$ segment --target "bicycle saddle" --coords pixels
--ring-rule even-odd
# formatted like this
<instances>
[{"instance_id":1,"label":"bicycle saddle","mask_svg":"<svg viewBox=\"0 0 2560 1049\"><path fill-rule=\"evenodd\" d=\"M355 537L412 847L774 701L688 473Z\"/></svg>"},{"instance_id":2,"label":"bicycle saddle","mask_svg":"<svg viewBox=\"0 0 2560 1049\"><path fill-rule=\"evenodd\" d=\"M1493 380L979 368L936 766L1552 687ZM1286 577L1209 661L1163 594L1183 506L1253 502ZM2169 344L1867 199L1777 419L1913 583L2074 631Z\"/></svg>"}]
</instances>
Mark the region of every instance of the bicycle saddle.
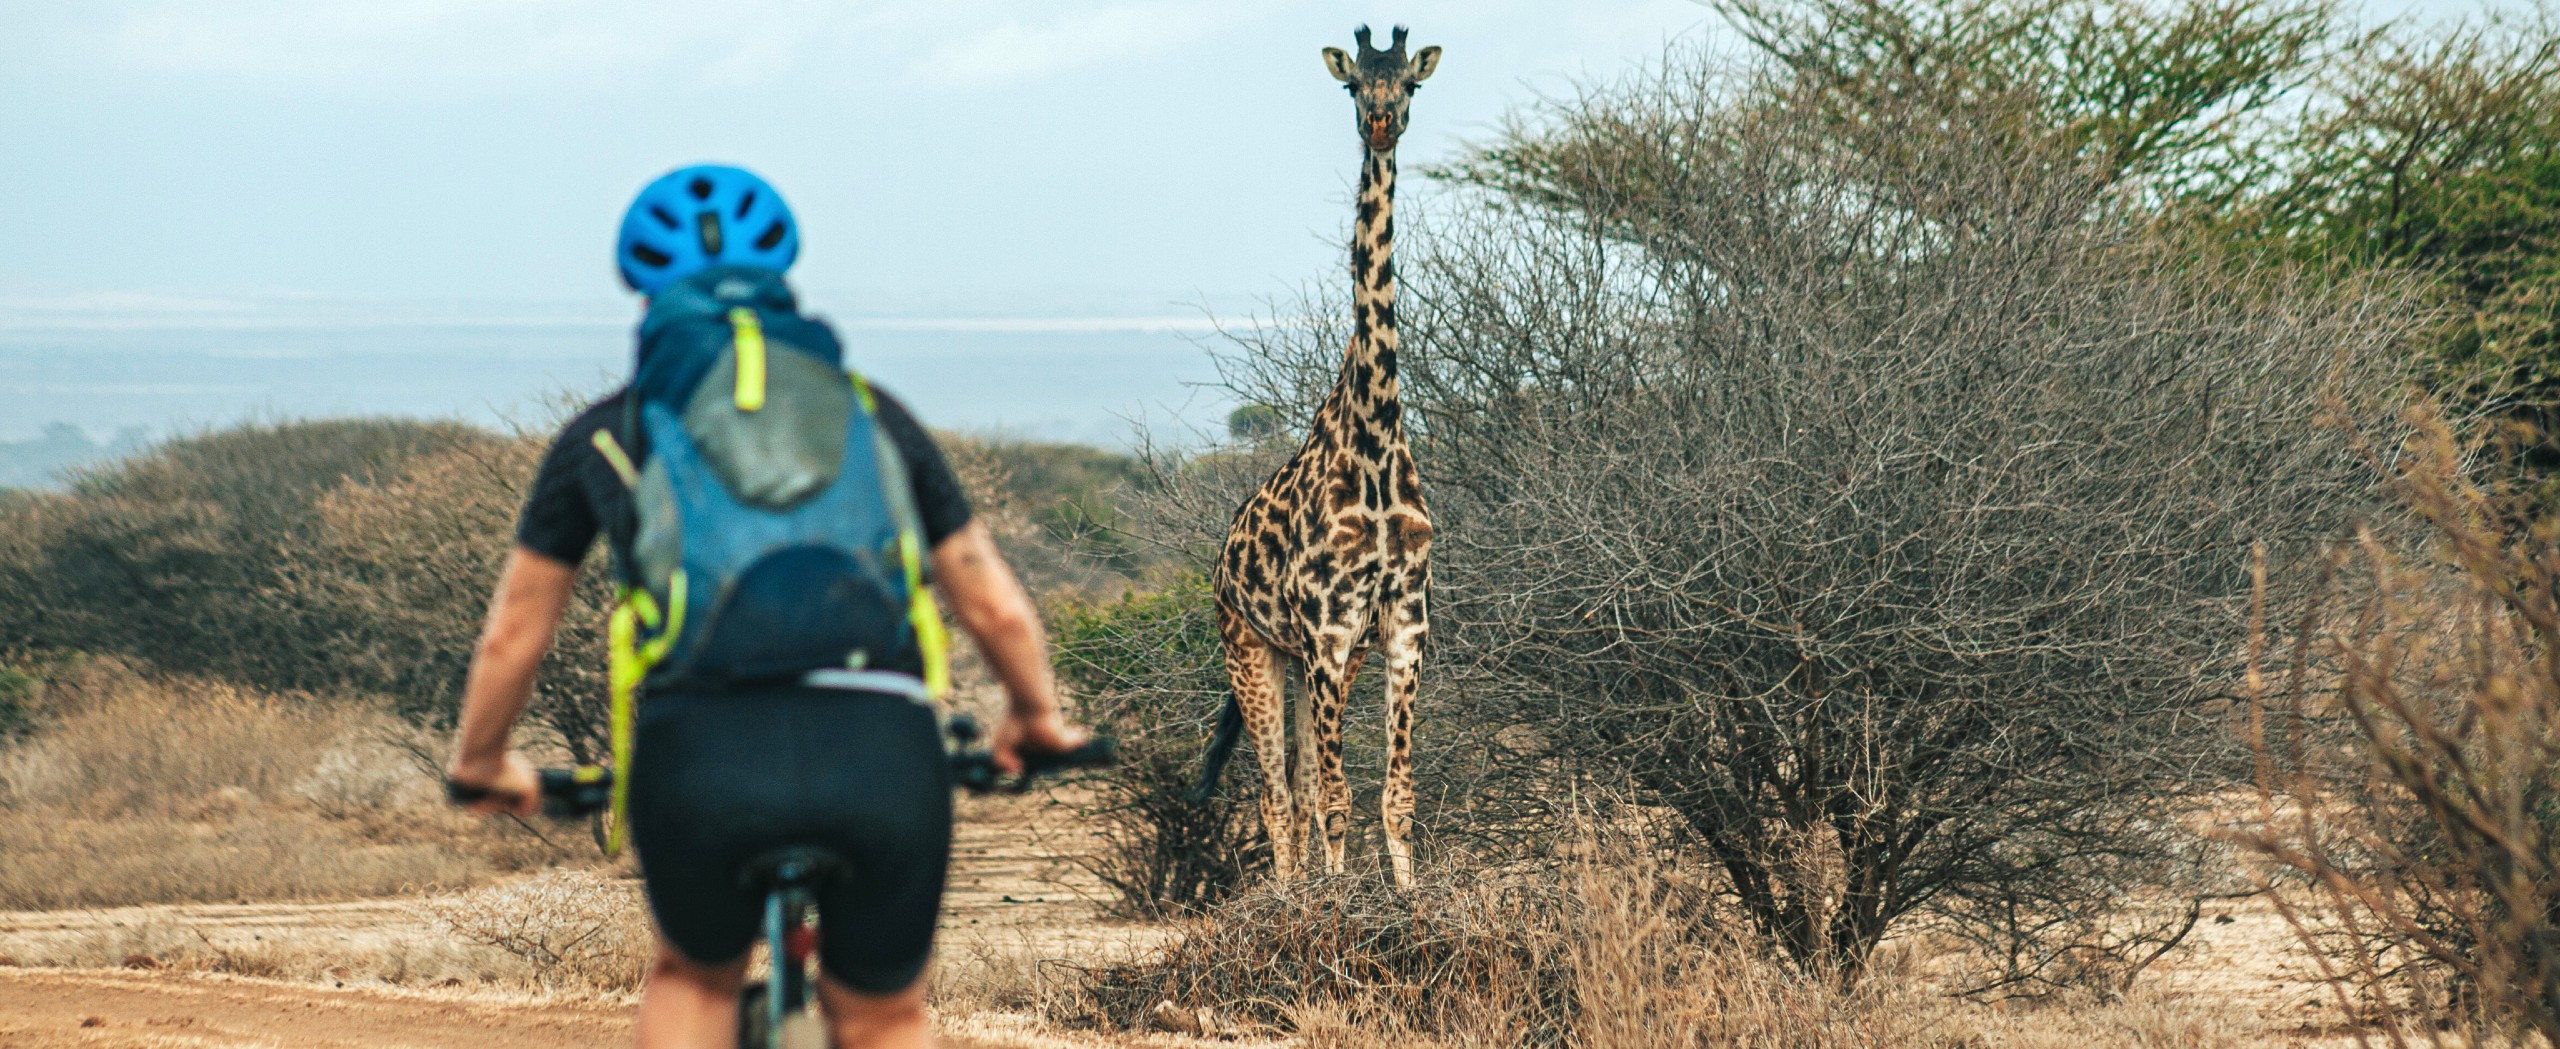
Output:
<instances>
[{"instance_id":1,"label":"bicycle saddle","mask_svg":"<svg viewBox=\"0 0 2560 1049\"><path fill-rule=\"evenodd\" d=\"M829 850L814 846L791 846L762 853L748 860L741 868L741 880L751 887L762 889L812 886L825 881L846 867L845 861Z\"/></svg>"}]
</instances>

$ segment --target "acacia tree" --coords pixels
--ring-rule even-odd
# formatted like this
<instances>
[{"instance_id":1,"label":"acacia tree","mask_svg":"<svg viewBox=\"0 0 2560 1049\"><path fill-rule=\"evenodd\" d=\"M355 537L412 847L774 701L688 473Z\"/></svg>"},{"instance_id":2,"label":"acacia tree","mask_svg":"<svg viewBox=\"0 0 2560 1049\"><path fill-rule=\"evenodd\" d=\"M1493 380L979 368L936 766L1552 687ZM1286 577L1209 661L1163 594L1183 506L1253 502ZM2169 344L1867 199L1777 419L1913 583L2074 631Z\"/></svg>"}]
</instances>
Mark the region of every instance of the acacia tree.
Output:
<instances>
[{"instance_id":1,"label":"acacia tree","mask_svg":"<svg viewBox=\"0 0 2560 1049\"><path fill-rule=\"evenodd\" d=\"M2429 384L2458 408L2505 408L2549 433L2560 423L2560 12L2547 6L2433 30L2379 36L2325 75L2320 99L2276 154L2294 158L2284 178L2238 213L2237 219L2280 249L2352 270L2392 266L2424 275L2449 308L2424 348ZM2547 472L2560 468L2560 446L2546 439L2528 449L2532 464Z\"/></svg>"},{"instance_id":2,"label":"acacia tree","mask_svg":"<svg viewBox=\"0 0 2560 1049\"><path fill-rule=\"evenodd\" d=\"M2197 797L2242 775L2222 686L2239 650L2251 542L2298 555L2369 503L2374 478L2319 417L2324 396L2362 416L2385 405L2413 312L2395 289L2200 266L2068 138L2014 133L2037 114L2016 94L1871 100L1856 125L1842 125L1832 95L1781 74L1739 82L1687 61L1652 79L1582 96L1485 151L1606 158L1565 196L1529 183L1460 199L1409 245L1408 395L1442 532L1435 596L1439 676L1465 680L1464 714L1536 739L1532 761L1635 791L1719 877L1729 901L1797 961L1851 980L1886 932L1925 919L1976 940L1996 959L1984 987L2022 992L2085 979L2125 980L2181 930L2128 921L2128 895L2197 870L2200 845L2178 825ZM1229 375L1253 401L1291 404L1330 348L1275 327L1250 344Z\"/></svg>"},{"instance_id":3,"label":"acacia tree","mask_svg":"<svg viewBox=\"0 0 2560 1049\"><path fill-rule=\"evenodd\" d=\"M1753 51L1834 134L1880 151L1896 148L1888 136L1918 105L1941 113L1967 110L1999 121L1970 131L2069 160L2078 176L2128 191L2154 205L2221 211L2284 177L2263 144L2284 134L2283 113L2352 44L2334 0L2197 0L2156 6L2115 4L2097 0L1713 0L1713 5ZM1582 107L1594 121L1516 122L1501 139L1436 172L1465 183L1607 219L1609 210L1695 174L1653 165L1664 158L1637 145L1661 127L1621 126L1615 121L1685 121L1662 108Z\"/></svg>"}]
</instances>

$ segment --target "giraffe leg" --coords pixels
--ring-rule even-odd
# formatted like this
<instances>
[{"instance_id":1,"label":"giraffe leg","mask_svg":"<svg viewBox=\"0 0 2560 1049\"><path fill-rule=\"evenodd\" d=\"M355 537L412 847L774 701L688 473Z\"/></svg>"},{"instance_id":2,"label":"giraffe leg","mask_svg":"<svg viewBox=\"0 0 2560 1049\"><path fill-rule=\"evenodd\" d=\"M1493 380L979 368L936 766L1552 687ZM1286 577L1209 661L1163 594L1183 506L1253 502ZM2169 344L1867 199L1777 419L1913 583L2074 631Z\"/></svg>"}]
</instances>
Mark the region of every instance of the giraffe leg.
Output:
<instances>
[{"instance_id":1,"label":"giraffe leg","mask_svg":"<svg viewBox=\"0 0 2560 1049\"><path fill-rule=\"evenodd\" d=\"M1300 873L1296 834L1296 807L1290 783L1291 759L1280 678L1275 672L1276 650L1246 626L1220 612L1226 664L1231 686L1253 743L1263 782L1260 804L1264 827L1271 846L1275 876L1284 881L1293 879Z\"/></svg>"},{"instance_id":2,"label":"giraffe leg","mask_svg":"<svg viewBox=\"0 0 2560 1049\"><path fill-rule=\"evenodd\" d=\"M1382 604L1379 634L1384 656L1385 695L1384 699L1386 760L1382 791L1382 832L1395 886L1408 889L1412 883L1412 862L1407 838L1414 799L1411 741L1417 693L1420 655L1428 627L1423 593L1391 594Z\"/></svg>"},{"instance_id":3,"label":"giraffe leg","mask_svg":"<svg viewBox=\"0 0 2560 1049\"><path fill-rule=\"evenodd\" d=\"M1313 823L1308 849L1313 867L1313 851L1321 844L1325 872L1339 874L1344 868L1350 797L1343 765L1343 722L1350 684L1356 676L1366 653L1357 649L1327 653L1331 658L1309 659L1306 678L1309 731L1301 736L1312 741L1305 763L1310 766L1299 803L1313 812Z\"/></svg>"},{"instance_id":4,"label":"giraffe leg","mask_svg":"<svg viewBox=\"0 0 2560 1049\"><path fill-rule=\"evenodd\" d=\"M1319 719L1313 708L1318 689L1315 680L1318 670L1316 660L1301 661L1299 687L1294 698L1295 708L1293 720L1294 739L1289 767L1289 776L1296 807L1291 814L1293 833L1302 835L1311 852L1322 834L1321 793L1315 777L1319 764ZM1316 867L1311 858L1308 867L1311 873Z\"/></svg>"}]
</instances>

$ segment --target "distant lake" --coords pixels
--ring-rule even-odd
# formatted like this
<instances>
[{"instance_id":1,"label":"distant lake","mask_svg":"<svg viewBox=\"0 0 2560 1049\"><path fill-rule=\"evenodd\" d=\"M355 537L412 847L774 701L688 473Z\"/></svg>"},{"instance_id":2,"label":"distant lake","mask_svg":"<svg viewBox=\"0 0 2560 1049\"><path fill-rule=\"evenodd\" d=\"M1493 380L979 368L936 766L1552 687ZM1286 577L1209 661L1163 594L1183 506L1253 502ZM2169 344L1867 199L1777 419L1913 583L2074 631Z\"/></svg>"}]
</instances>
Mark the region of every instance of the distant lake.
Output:
<instances>
[{"instance_id":1,"label":"distant lake","mask_svg":"<svg viewBox=\"0 0 2560 1049\"><path fill-rule=\"evenodd\" d=\"M368 415L456 418L494 425L547 423L561 397L589 397L616 386L629 367L629 333L625 324L544 319L522 323L314 323L283 325L0 325L0 442L34 439L48 423L67 422L102 440L126 427L147 427L154 437L242 420ZM851 364L902 398L930 426L1113 447L1130 445L1138 419L1163 438L1183 443L1185 427L1217 427L1229 406L1205 346L1211 337L1196 319L1105 319L1056 320L884 319L838 321Z\"/></svg>"}]
</instances>

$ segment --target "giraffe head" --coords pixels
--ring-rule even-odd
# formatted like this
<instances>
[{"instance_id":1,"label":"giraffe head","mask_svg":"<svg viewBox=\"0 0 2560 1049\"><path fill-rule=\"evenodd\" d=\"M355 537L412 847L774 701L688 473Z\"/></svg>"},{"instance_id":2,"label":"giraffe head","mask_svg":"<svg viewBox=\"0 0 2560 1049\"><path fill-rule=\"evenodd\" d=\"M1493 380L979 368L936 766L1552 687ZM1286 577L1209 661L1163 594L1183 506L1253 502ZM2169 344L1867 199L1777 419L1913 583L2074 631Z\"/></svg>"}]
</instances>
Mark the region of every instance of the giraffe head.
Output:
<instances>
[{"instance_id":1,"label":"giraffe head","mask_svg":"<svg viewBox=\"0 0 2560 1049\"><path fill-rule=\"evenodd\" d=\"M1408 59L1406 51L1407 28L1394 27L1392 45L1383 51L1372 46L1370 29L1364 25L1355 32L1359 53L1356 58L1339 48L1324 48L1323 55L1327 68L1335 78L1343 82L1355 101L1359 131L1372 152L1383 153L1392 150L1407 124L1411 99L1420 82L1432 75L1441 54L1439 46L1425 47Z\"/></svg>"}]
</instances>

